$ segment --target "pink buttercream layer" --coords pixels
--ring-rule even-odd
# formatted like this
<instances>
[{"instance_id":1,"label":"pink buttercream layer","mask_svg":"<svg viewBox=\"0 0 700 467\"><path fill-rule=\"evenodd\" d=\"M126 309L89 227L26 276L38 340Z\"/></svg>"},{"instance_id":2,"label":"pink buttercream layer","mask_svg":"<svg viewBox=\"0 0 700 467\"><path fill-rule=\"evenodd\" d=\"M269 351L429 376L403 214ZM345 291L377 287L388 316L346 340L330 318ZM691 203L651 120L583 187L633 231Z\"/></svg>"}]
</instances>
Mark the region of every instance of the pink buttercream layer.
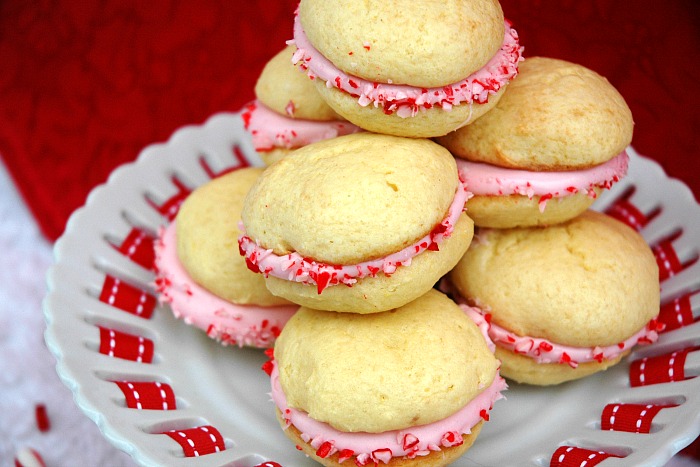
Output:
<instances>
[{"instance_id":1,"label":"pink buttercream layer","mask_svg":"<svg viewBox=\"0 0 700 467\"><path fill-rule=\"evenodd\" d=\"M410 266L412 258L427 250L437 251L441 241L451 235L467 200L471 194L467 191L461 180L445 219L427 235L408 247L384 257L352 265L332 265L306 258L296 252L280 256L269 249L265 249L245 234L245 228L241 224L240 229L243 233L239 238L239 246L241 255L245 256L249 269L265 275L306 284L316 284L319 295L328 286L343 284L351 287L359 279L366 277L375 277L380 271L388 276L394 273L399 266Z\"/></svg>"},{"instance_id":2,"label":"pink buttercream layer","mask_svg":"<svg viewBox=\"0 0 700 467\"><path fill-rule=\"evenodd\" d=\"M415 116L420 109L429 109L437 105L447 111L456 105L473 103L482 104L487 102L490 94L495 94L518 74L518 63L523 60L523 49L519 44L517 32L511 28L509 21L505 21L505 32L503 44L499 50L484 67L461 81L441 87L425 88L402 84L372 82L356 76L349 75L339 69L313 46L306 36L297 13L294 24L294 40L289 42L296 44L297 50L293 56L292 61L307 70L310 79L323 79L328 87L335 87L356 98L361 106L372 104L376 107L382 107L386 114L395 113L402 118Z\"/></svg>"},{"instance_id":3,"label":"pink buttercream layer","mask_svg":"<svg viewBox=\"0 0 700 467\"><path fill-rule=\"evenodd\" d=\"M355 456L358 466L381 462L388 463L392 457L403 457L414 458L427 455L433 451L439 451L443 447L462 445L462 434L470 434L473 426L482 420L488 420L488 414L495 402L503 397L501 392L508 388L505 380L497 373L492 383L460 410L446 418L429 424L379 433L353 432L342 432L325 423L313 419L305 412L289 407L279 381L279 375L276 363L273 359L271 375L272 398L287 424L296 427L300 432L303 439L326 457L338 453L345 459Z\"/></svg>"},{"instance_id":4,"label":"pink buttercream layer","mask_svg":"<svg viewBox=\"0 0 700 467\"><path fill-rule=\"evenodd\" d=\"M263 307L254 305L238 305L225 300L213 294L193 281L177 257L175 221L168 226L161 229L155 245L157 274L156 282L160 302L169 304L174 315L188 324L206 331L207 335L225 345L231 344L261 348L271 347L285 324L298 309L296 305Z\"/></svg>"},{"instance_id":5,"label":"pink buttercream layer","mask_svg":"<svg viewBox=\"0 0 700 467\"><path fill-rule=\"evenodd\" d=\"M290 149L296 149L312 143L361 131L360 128L351 123L343 121L316 121L292 118L281 115L267 107L258 100L254 100L246 105L241 114L245 128L251 136L256 151L264 152L279 148Z\"/></svg>"},{"instance_id":6,"label":"pink buttercream layer","mask_svg":"<svg viewBox=\"0 0 700 467\"><path fill-rule=\"evenodd\" d=\"M568 196L581 192L596 198L595 188L609 189L628 173L629 155L624 151L602 164L582 170L562 171L531 171L505 168L486 163L472 162L462 159L456 158L458 168L461 178L465 180L468 190L476 196L522 195L531 198L537 195L546 199Z\"/></svg>"},{"instance_id":7,"label":"pink buttercream layer","mask_svg":"<svg viewBox=\"0 0 700 467\"><path fill-rule=\"evenodd\" d=\"M624 341L610 346L576 347L558 344L542 338L526 336L520 336L492 322L490 314L476 307L468 306L465 299L457 294L453 287L443 281L441 288L448 287L459 305L472 319L481 328L486 327L490 339L498 346L518 354L532 358L539 363L565 363L575 369L580 363L591 362L600 362L618 357L638 344L652 344L658 340L659 325L655 319L651 320L645 327Z\"/></svg>"}]
</instances>

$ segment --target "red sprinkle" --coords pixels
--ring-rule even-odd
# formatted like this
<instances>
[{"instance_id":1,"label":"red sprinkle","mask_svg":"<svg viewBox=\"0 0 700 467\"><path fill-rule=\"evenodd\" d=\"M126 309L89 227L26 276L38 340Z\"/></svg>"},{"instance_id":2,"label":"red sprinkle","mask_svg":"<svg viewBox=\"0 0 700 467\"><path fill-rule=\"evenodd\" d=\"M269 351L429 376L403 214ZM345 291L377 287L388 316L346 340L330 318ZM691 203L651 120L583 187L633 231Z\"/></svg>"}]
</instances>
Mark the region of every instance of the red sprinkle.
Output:
<instances>
[{"instance_id":1,"label":"red sprinkle","mask_svg":"<svg viewBox=\"0 0 700 467\"><path fill-rule=\"evenodd\" d=\"M490 417L490 416L487 410L486 409L482 409L480 412L480 414L481 418L485 421L489 421Z\"/></svg>"},{"instance_id":2,"label":"red sprinkle","mask_svg":"<svg viewBox=\"0 0 700 467\"><path fill-rule=\"evenodd\" d=\"M273 367L273 364L271 360L269 360L262 364L261 369L269 376L271 376L272 371Z\"/></svg>"},{"instance_id":3,"label":"red sprinkle","mask_svg":"<svg viewBox=\"0 0 700 467\"><path fill-rule=\"evenodd\" d=\"M321 295L322 292L326 287L330 281L331 277L330 273L324 271L319 274L318 274L316 279L317 285L317 293Z\"/></svg>"},{"instance_id":4,"label":"red sprinkle","mask_svg":"<svg viewBox=\"0 0 700 467\"><path fill-rule=\"evenodd\" d=\"M570 356L565 352L564 351L561 357L560 362L561 363L566 363L570 365L571 367L572 361L572 360Z\"/></svg>"},{"instance_id":5,"label":"red sprinkle","mask_svg":"<svg viewBox=\"0 0 700 467\"><path fill-rule=\"evenodd\" d=\"M343 462L349 459L354 455L354 451L350 449L344 449L338 452L338 462Z\"/></svg>"},{"instance_id":6,"label":"red sprinkle","mask_svg":"<svg viewBox=\"0 0 700 467\"><path fill-rule=\"evenodd\" d=\"M247 257L246 256L245 261L248 268L248 269L255 273L260 273L260 269L259 268L252 260Z\"/></svg>"},{"instance_id":7,"label":"red sprinkle","mask_svg":"<svg viewBox=\"0 0 700 467\"><path fill-rule=\"evenodd\" d=\"M451 431L444 434L441 441L442 446L447 447L459 446L459 445L463 444L463 439L461 435L453 431Z\"/></svg>"},{"instance_id":8,"label":"red sprinkle","mask_svg":"<svg viewBox=\"0 0 700 467\"><path fill-rule=\"evenodd\" d=\"M414 447L418 444L419 440L417 437L409 433L404 435L403 442L403 449L407 451Z\"/></svg>"},{"instance_id":9,"label":"red sprinkle","mask_svg":"<svg viewBox=\"0 0 700 467\"><path fill-rule=\"evenodd\" d=\"M50 427L50 419L49 419L46 407L44 404L37 404L35 407L35 415L37 426L40 432L45 432L49 431Z\"/></svg>"},{"instance_id":10,"label":"red sprinkle","mask_svg":"<svg viewBox=\"0 0 700 467\"><path fill-rule=\"evenodd\" d=\"M325 458L329 456L333 448L333 444L331 442L327 441L326 441L317 449L316 454L317 456L321 458Z\"/></svg>"},{"instance_id":11,"label":"red sprinkle","mask_svg":"<svg viewBox=\"0 0 700 467\"><path fill-rule=\"evenodd\" d=\"M388 448L384 448L380 449L372 451L372 458L375 462L377 461L381 461L385 463L389 462L393 456L392 451Z\"/></svg>"}]
</instances>

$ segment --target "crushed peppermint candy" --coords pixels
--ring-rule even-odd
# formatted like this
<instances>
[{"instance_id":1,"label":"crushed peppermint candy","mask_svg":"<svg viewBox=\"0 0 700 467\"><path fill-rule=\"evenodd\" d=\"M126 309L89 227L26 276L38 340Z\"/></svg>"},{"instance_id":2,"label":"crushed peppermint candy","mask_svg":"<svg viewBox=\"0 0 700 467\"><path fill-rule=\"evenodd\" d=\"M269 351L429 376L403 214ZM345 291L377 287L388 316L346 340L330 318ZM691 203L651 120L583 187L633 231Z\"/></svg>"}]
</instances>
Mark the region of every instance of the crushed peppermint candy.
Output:
<instances>
[{"instance_id":1,"label":"crushed peppermint candy","mask_svg":"<svg viewBox=\"0 0 700 467\"><path fill-rule=\"evenodd\" d=\"M49 431L51 425L47 410L45 404L37 404L35 407L35 418L38 430L41 432L45 432Z\"/></svg>"},{"instance_id":2,"label":"crushed peppermint candy","mask_svg":"<svg viewBox=\"0 0 700 467\"><path fill-rule=\"evenodd\" d=\"M582 193L593 199L598 196L597 189L609 189L627 174L629 162L629 156L625 150L606 162L595 166L579 170L559 171L533 171L501 167L486 163L468 161L460 158L456 159L460 176L465 182L470 192L477 196L505 196L516 195L527 196L530 200L539 195L538 204L540 212L544 212L547 202L554 198L560 198Z\"/></svg>"},{"instance_id":3,"label":"crushed peppermint candy","mask_svg":"<svg viewBox=\"0 0 700 467\"><path fill-rule=\"evenodd\" d=\"M296 282L316 285L318 294L321 294L326 287L341 284L351 286L363 277L374 277L381 272L388 277L402 266L409 266L412 258L427 250L439 252L439 244L451 235L469 197L471 195L460 180L454 199L444 220L427 235L408 247L385 257L352 265L332 265L304 257L296 252L279 256L271 250L263 248L245 233L245 226L241 224L239 228L243 233L238 240L240 254L245 257L247 266L251 271L265 275Z\"/></svg>"},{"instance_id":4,"label":"crushed peppermint candy","mask_svg":"<svg viewBox=\"0 0 700 467\"><path fill-rule=\"evenodd\" d=\"M353 459L356 466L387 464L394 458L414 459L443 449L461 445L463 441L463 434L470 434L473 427L477 424L488 419L488 413L495 402L504 396L500 393L508 387L505 381L497 372L491 385L483 389L471 402L454 414L442 420L402 430L395 430L379 433L353 432L342 432L325 423L313 419L305 412L287 406L287 402L279 381L279 374L276 361L272 358L271 384L273 401L282 414L287 426L293 425L301 434L301 439L315 449L317 457L324 458L337 454L339 463Z\"/></svg>"},{"instance_id":5,"label":"crushed peppermint candy","mask_svg":"<svg viewBox=\"0 0 700 467\"><path fill-rule=\"evenodd\" d=\"M25 447L17 451L14 459L14 463L15 467L47 467L42 457L39 452L32 448Z\"/></svg>"},{"instance_id":6,"label":"crushed peppermint candy","mask_svg":"<svg viewBox=\"0 0 700 467\"><path fill-rule=\"evenodd\" d=\"M382 108L385 114L395 113L402 118L413 117L422 109L426 110L437 106L448 112L455 105L475 103L480 104L488 103L489 95L495 94L518 74L519 62L523 60L523 49L519 44L518 34L511 26L510 21L505 21L505 29L504 40L499 50L484 67L459 82L440 87L430 88L415 87L405 84L379 83L346 74L337 68L312 45L306 36L297 14L294 23L294 39L289 43L294 43L297 49L292 58L292 62L306 71L311 79L323 79L328 87L334 87L356 98L361 106L373 105ZM370 46L367 42L364 46L369 52Z\"/></svg>"},{"instance_id":7,"label":"crushed peppermint candy","mask_svg":"<svg viewBox=\"0 0 700 467\"><path fill-rule=\"evenodd\" d=\"M518 354L532 358L539 363L553 363L566 364L573 368L577 368L580 363L595 361L599 363L603 361L615 358L636 345L644 345L656 342L659 331L664 327L653 318L645 327L624 341L611 346L579 347L568 346L555 343L543 338L517 335L492 322L488 309L483 310L479 308L469 306L464 298L455 294L455 299L461 308L481 327L486 325L490 339L499 346Z\"/></svg>"}]
</instances>

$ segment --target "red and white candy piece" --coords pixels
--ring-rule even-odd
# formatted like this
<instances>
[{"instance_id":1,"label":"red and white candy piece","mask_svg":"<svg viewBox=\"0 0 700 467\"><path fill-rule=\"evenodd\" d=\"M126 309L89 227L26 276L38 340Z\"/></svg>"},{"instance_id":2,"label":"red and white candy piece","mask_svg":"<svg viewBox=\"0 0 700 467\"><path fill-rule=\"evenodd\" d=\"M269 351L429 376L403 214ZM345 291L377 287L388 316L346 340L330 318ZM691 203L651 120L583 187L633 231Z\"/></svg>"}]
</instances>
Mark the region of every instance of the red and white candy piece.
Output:
<instances>
[{"instance_id":1,"label":"red and white candy piece","mask_svg":"<svg viewBox=\"0 0 700 467\"><path fill-rule=\"evenodd\" d=\"M47 467L42 457L34 448L24 447L17 452L14 459L14 467Z\"/></svg>"}]
</instances>

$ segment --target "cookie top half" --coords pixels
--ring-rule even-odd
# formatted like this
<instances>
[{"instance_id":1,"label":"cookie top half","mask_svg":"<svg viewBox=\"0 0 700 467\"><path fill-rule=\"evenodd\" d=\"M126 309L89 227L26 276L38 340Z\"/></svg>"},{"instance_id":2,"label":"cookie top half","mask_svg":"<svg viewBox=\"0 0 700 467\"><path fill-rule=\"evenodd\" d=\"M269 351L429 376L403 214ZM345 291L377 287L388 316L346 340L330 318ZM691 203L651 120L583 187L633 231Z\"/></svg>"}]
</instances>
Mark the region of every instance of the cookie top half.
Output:
<instances>
[{"instance_id":1,"label":"cookie top half","mask_svg":"<svg viewBox=\"0 0 700 467\"><path fill-rule=\"evenodd\" d=\"M504 39L504 16L498 0L448 0L439 2L423 0L394 0L378 2L363 2L344 0L301 0L298 12L302 26L312 45L338 68L347 73L375 82L401 84L424 87L439 87L458 82L483 67L499 49Z\"/></svg>"},{"instance_id":2,"label":"cookie top half","mask_svg":"<svg viewBox=\"0 0 700 467\"><path fill-rule=\"evenodd\" d=\"M195 189L186 199L180 208L176 220L176 233L178 258L186 271L195 282L214 294L233 303L242 304L270 305L289 304L286 300L273 296L266 288L263 277L248 270L244 258L239 255L237 240L239 233L238 224L244 200L248 191L264 170L260 168L244 168L218 177Z\"/></svg>"},{"instance_id":3,"label":"cookie top half","mask_svg":"<svg viewBox=\"0 0 700 467\"><path fill-rule=\"evenodd\" d=\"M587 168L606 162L620 153L630 144L633 134L633 120L631 112L623 97L607 79L582 65L545 57L530 57L521 63L518 76L513 79L494 108L471 124L440 138L440 143L446 146L454 155L472 161L489 163L501 167L540 171L560 171Z\"/></svg>"},{"instance_id":4,"label":"cookie top half","mask_svg":"<svg viewBox=\"0 0 700 467\"><path fill-rule=\"evenodd\" d=\"M414 139L368 133L358 133L312 144L302 148L267 169L252 188L246 198L242 213L246 234L262 247L280 255L296 252L307 258L333 265L350 265L382 257L405 248L426 235L446 217L459 184L455 160L446 149L427 139Z\"/></svg>"},{"instance_id":5,"label":"cookie top half","mask_svg":"<svg viewBox=\"0 0 700 467\"><path fill-rule=\"evenodd\" d=\"M320 121L343 120L326 103L318 92L313 82L300 70L292 64L292 57L296 48L292 46L287 46L272 57L265 65L255 85L255 93L257 98L266 106L277 113L286 117Z\"/></svg>"},{"instance_id":6,"label":"cookie top half","mask_svg":"<svg viewBox=\"0 0 700 467\"><path fill-rule=\"evenodd\" d=\"M607 215L590 210L565 223L544 227L482 230L462 259L449 275L462 296L479 305L492 315L492 322L518 335L545 338L555 343L579 347L607 346L620 343L641 329L658 314L660 302L658 267L653 253L640 234L621 222Z\"/></svg>"},{"instance_id":7,"label":"cookie top half","mask_svg":"<svg viewBox=\"0 0 700 467\"><path fill-rule=\"evenodd\" d=\"M442 419L458 411L494 381L498 364L477 327L456 304L440 292L432 290L411 303L390 311L368 315L320 311L302 307L286 325L276 343L275 356L278 364L280 382L290 406L305 411L314 419L325 422L339 430L349 432L361 431L374 433L420 425Z\"/></svg>"}]
</instances>

